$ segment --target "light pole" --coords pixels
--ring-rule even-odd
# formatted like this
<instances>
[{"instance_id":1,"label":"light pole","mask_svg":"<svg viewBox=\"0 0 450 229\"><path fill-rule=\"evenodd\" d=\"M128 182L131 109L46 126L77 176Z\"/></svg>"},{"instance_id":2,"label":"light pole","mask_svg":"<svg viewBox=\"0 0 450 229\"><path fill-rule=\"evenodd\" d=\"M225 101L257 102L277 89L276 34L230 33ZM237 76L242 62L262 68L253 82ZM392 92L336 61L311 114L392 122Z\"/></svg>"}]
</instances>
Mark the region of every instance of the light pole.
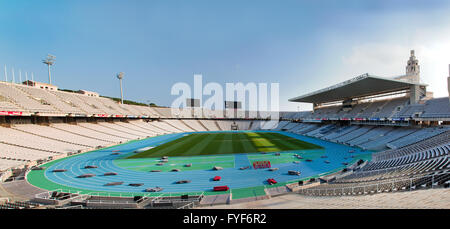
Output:
<instances>
[{"instance_id":1,"label":"light pole","mask_svg":"<svg viewBox=\"0 0 450 229\"><path fill-rule=\"evenodd\" d=\"M7 73L7 68L5 64L4 68L5 82L9 81L8 80Z\"/></svg>"},{"instance_id":2,"label":"light pole","mask_svg":"<svg viewBox=\"0 0 450 229\"><path fill-rule=\"evenodd\" d=\"M12 83L15 83L15 75L14 68L12 68Z\"/></svg>"},{"instance_id":3,"label":"light pole","mask_svg":"<svg viewBox=\"0 0 450 229\"><path fill-rule=\"evenodd\" d=\"M449 75L447 79L448 88L449 98L450 100L450 63L449 66Z\"/></svg>"},{"instance_id":4,"label":"light pole","mask_svg":"<svg viewBox=\"0 0 450 229\"><path fill-rule=\"evenodd\" d=\"M48 70L49 84L52 84L51 77L51 73L50 66L53 65L54 65L56 57L50 54L48 54L46 58L42 62L48 66Z\"/></svg>"},{"instance_id":5,"label":"light pole","mask_svg":"<svg viewBox=\"0 0 450 229\"><path fill-rule=\"evenodd\" d=\"M124 74L125 73L122 72L118 73L116 77L118 78L120 82L121 98L121 104L123 104L123 92L122 81Z\"/></svg>"}]
</instances>

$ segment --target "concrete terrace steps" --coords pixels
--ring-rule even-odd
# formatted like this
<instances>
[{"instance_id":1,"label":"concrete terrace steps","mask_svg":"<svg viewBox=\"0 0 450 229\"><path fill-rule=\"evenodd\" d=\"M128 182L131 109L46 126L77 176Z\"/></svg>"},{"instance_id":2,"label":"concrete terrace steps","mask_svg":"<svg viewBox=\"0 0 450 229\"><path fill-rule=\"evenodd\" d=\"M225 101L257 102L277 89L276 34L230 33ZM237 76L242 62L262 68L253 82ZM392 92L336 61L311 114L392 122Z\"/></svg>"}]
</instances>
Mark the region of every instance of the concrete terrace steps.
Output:
<instances>
[{"instance_id":1,"label":"concrete terrace steps","mask_svg":"<svg viewBox=\"0 0 450 229\"><path fill-rule=\"evenodd\" d=\"M20 104L13 100L7 97L5 97L3 98L7 101L5 102L8 102L19 108L21 109L18 111L29 112L27 109Z\"/></svg>"},{"instance_id":2,"label":"concrete terrace steps","mask_svg":"<svg viewBox=\"0 0 450 229\"><path fill-rule=\"evenodd\" d=\"M210 131L200 120L196 120L199 124L200 125L208 131Z\"/></svg>"},{"instance_id":3,"label":"concrete terrace steps","mask_svg":"<svg viewBox=\"0 0 450 229\"><path fill-rule=\"evenodd\" d=\"M5 93L4 97L12 101L17 102L15 101L25 103L20 105L20 107L22 107L27 111L28 111L32 113L37 112L53 114L58 113L56 109L50 109L48 105L45 105L38 101L33 97L21 90L16 87L18 85L12 85L14 84L9 85L5 83L1 83L0 86L2 93L0 93L1 94ZM29 106L31 108L25 108L23 105Z\"/></svg>"},{"instance_id":4,"label":"concrete terrace steps","mask_svg":"<svg viewBox=\"0 0 450 229\"><path fill-rule=\"evenodd\" d=\"M77 105L72 102L74 101L70 101L71 104L77 108L82 111L86 114L90 114L90 112L88 112L80 106L77 106ZM67 101L58 94L60 93L54 93L48 92L51 93L53 95L57 98L64 102L65 101ZM60 92L65 93L61 91L60 91L57 92ZM84 101L79 100L82 102ZM68 93L68 92L64 92L66 93Z\"/></svg>"},{"instance_id":5,"label":"concrete terrace steps","mask_svg":"<svg viewBox=\"0 0 450 229\"><path fill-rule=\"evenodd\" d=\"M120 124L119 126L115 126L116 125L115 122L110 123L108 122L98 122L97 125L100 125L106 128L119 132L124 133L129 135L138 137L143 135L133 133L132 134L131 129L126 129L126 132L125 130L120 128ZM113 124L114 126L112 126Z\"/></svg>"},{"instance_id":6,"label":"concrete terrace steps","mask_svg":"<svg viewBox=\"0 0 450 229\"><path fill-rule=\"evenodd\" d=\"M97 138L90 136L84 135L74 132L73 132L69 130L60 128L53 126L49 126L49 127L59 130L63 131L76 135L83 137L89 138L101 141L112 143L116 143L116 142L103 139Z\"/></svg>"},{"instance_id":7,"label":"concrete terrace steps","mask_svg":"<svg viewBox=\"0 0 450 229\"><path fill-rule=\"evenodd\" d=\"M163 122L176 130L178 130L180 132L185 132L185 131L179 128L178 128L172 124L168 122Z\"/></svg>"},{"instance_id":8,"label":"concrete terrace steps","mask_svg":"<svg viewBox=\"0 0 450 229\"><path fill-rule=\"evenodd\" d=\"M222 131L222 128L220 126L217 122L217 120L214 120L214 123L219 130Z\"/></svg>"},{"instance_id":9,"label":"concrete terrace steps","mask_svg":"<svg viewBox=\"0 0 450 229\"><path fill-rule=\"evenodd\" d=\"M157 110L159 109L151 109L158 115L160 116L158 117L162 117L165 118L163 117L167 118L171 118L170 117L165 117L167 116L166 115L159 111Z\"/></svg>"},{"instance_id":10,"label":"concrete terrace steps","mask_svg":"<svg viewBox=\"0 0 450 229\"><path fill-rule=\"evenodd\" d=\"M62 152L48 150L37 148L21 145L0 141L0 143L14 146L19 147L25 148L28 149L36 150L46 152L57 154L62 154Z\"/></svg>"},{"instance_id":11,"label":"concrete terrace steps","mask_svg":"<svg viewBox=\"0 0 450 229\"><path fill-rule=\"evenodd\" d=\"M151 131L157 134L157 135L162 134L171 133L167 131L166 131L156 127L153 125L151 125L151 122L142 122L142 125L138 125L138 123L133 122L129 122L133 125L149 131Z\"/></svg>"},{"instance_id":12,"label":"concrete terrace steps","mask_svg":"<svg viewBox=\"0 0 450 229\"><path fill-rule=\"evenodd\" d=\"M250 121L249 128L247 129L251 130L252 130L252 129L254 122L252 121Z\"/></svg>"},{"instance_id":13,"label":"concrete terrace steps","mask_svg":"<svg viewBox=\"0 0 450 229\"><path fill-rule=\"evenodd\" d=\"M18 131L19 131L29 134L45 138L50 139L56 141L62 142L70 144L77 145L85 147L93 147L95 146L80 144L81 143L76 143L60 139L50 137L42 135L41 135L27 131L23 130L13 127L10 128L17 130Z\"/></svg>"},{"instance_id":14,"label":"concrete terrace steps","mask_svg":"<svg viewBox=\"0 0 450 229\"><path fill-rule=\"evenodd\" d=\"M197 131L203 131L201 130L195 129L195 128L185 122L184 120L180 119L178 120L184 125L189 128L193 131L199 132Z\"/></svg>"},{"instance_id":15,"label":"concrete terrace steps","mask_svg":"<svg viewBox=\"0 0 450 229\"><path fill-rule=\"evenodd\" d=\"M78 125L80 127L91 130L92 131L98 132L106 135L110 135L118 138L132 140L134 139L126 137L116 135L109 133L104 132L99 130L94 129L89 127Z\"/></svg>"},{"instance_id":16,"label":"concrete terrace steps","mask_svg":"<svg viewBox=\"0 0 450 229\"><path fill-rule=\"evenodd\" d=\"M118 103L116 104L114 100L109 101L111 104L111 102L118 106L116 107L110 106L110 105L105 103L106 100L104 100L109 98L105 98L101 97L98 99L97 99L99 103L100 103L104 106L114 111L121 112L118 114L127 115L135 115L124 107L121 107ZM115 109L118 107L119 109ZM119 110L120 108L122 110Z\"/></svg>"},{"instance_id":17,"label":"concrete terrace steps","mask_svg":"<svg viewBox=\"0 0 450 229\"><path fill-rule=\"evenodd\" d=\"M148 122L149 125L156 129L161 131L163 133L176 133L176 132L169 130L167 130L162 127L155 124L156 123L158 123L158 121L154 121L152 122Z\"/></svg>"},{"instance_id":18,"label":"concrete terrace steps","mask_svg":"<svg viewBox=\"0 0 450 229\"><path fill-rule=\"evenodd\" d=\"M152 135L154 135L156 134L152 131L150 131L141 127L134 125L130 122L126 123L131 125L128 125L128 126L121 122L117 122L114 124L121 126L121 127L129 129L135 131L141 132Z\"/></svg>"},{"instance_id":19,"label":"concrete terrace steps","mask_svg":"<svg viewBox=\"0 0 450 229\"><path fill-rule=\"evenodd\" d=\"M64 113L65 113L64 111L58 108L52 103L50 102L52 101L47 101L46 99L47 104L48 102L50 106L55 110L63 114ZM20 87L16 87L18 86L14 87L19 90L25 94L27 95L27 96L32 98L33 96L33 95L24 90ZM47 93L45 92L47 91L43 90L44 93Z\"/></svg>"},{"instance_id":20,"label":"concrete terrace steps","mask_svg":"<svg viewBox=\"0 0 450 229\"><path fill-rule=\"evenodd\" d=\"M203 208L232 209L230 208L240 209L244 208L249 209L362 209L401 209L407 208L422 209L450 209L450 189L432 189L407 192L381 193L374 195L352 196L309 196L294 194L290 194L282 196L276 197L270 199L234 205L202 206L200 207Z\"/></svg>"}]
</instances>

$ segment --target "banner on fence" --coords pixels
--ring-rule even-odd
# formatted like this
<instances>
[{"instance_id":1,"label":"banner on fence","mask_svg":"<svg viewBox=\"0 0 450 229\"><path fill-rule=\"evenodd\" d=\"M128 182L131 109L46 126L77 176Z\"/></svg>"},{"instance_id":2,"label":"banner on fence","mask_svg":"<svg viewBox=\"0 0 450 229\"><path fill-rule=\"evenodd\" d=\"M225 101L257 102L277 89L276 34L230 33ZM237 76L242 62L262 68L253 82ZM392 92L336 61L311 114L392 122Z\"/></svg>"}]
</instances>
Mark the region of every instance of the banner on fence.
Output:
<instances>
[{"instance_id":1,"label":"banner on fence","mask_svg":"<svg viewBox=\"0 0 450 229\"><path fill-rule=\"evenodd\" d=\"M254 162L253 163L253 168L256 169L271 168L271 164L270 161L256 161Z\"/></svg>"}]
</instances>

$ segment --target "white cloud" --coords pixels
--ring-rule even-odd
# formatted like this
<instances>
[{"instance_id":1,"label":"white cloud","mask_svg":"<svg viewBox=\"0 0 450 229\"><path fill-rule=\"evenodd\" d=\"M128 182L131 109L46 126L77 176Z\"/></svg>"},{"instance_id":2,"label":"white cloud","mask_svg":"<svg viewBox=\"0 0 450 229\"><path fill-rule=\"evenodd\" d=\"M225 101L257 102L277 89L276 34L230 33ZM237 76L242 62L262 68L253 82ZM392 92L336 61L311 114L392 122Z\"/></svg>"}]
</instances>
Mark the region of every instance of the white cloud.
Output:
<instances>
[{"instance_id":1,"label":"white cloud","mask_svg":"<svg viewBox=\"0 0 450 229\"><path fill-rule=\"evenodd\" d=\"M447 84L448 68L450 61L450 40L442 38L448 38L450 34L441 34L437 37L430 37L431 39L425 40L424 37L418 37L409 44L387 43L370 43L354 46L349 55L342 57L342 73L355 76L366 72L375 75L388 77L400 75L405 73L405 66L410 54L409 51L414 48L421 70L421 81L429 85L428 90L434 92L435 97L439 97L448 96ZM427 33L432 36L437 33ZM424 33L431 32L426 30Z\"/></svg>"},{"instance_id":2,"label":"white cloud","mask_svg":"<svg viewBox=\"0 0 450 229\"><path fill-rule=\"evenodd\" d=\"M318 77L303 85L309 85L301 88L307 90L317 90L349 79L365 73L385 77L391 77L405 74L407 61L410 55L410 50L415 50L415 54L419 61L422 82L428 84L428 91L433 91L435 97L448 96L447 79L449 75L450 53L450 16L446 7L432 12L426 11L409 12L388 11L384 13L369 16L363 15L360 23L365 25L355 30L345 30L346 27L327 28L321 31L321 46L324 53L320 52L323 68L310 74ZM296 110L297 102L284 105L292 110ZM304 71L299 70L299 75L304 75ZM341 53L336 59L336 53Z\"/></svg>"},{"instance_id":3,"label":"white cloud","mask_svg":"<svg viewBox=\"0 0 450 229\"><path fill-rule=\"evenodd\" d=\"M406 57L409 56L409 48L395 44L373 43L368 43L362 45L354 46L349 56L342 56L343 71L351 73L355 76L359 74L368 73L379 76L398 75L403 73L402 68L406 63Z\"/></svg>"}]
</instances>

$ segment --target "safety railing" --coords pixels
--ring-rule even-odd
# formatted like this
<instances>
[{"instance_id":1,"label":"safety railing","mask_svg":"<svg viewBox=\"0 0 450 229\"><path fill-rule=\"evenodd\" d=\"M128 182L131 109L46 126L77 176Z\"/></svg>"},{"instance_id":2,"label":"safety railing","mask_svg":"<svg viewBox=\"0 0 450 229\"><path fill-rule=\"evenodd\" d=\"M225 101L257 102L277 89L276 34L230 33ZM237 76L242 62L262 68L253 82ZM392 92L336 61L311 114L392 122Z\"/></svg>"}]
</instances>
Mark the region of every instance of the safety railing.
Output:
<instances>
[{"instance_id":1,"label":"safety railing","mask_svg":"<svg viewBox=\"0 0 450 229\"><path fill-rule=\"evenodd\" d=\"M329 195L333 196L342 195L360 195L380 193L385 192L408 191L412 191L417 189L426 188L433 188L442 186L450 182L450 171L444 171L444 172L435 174L411 177L407 178L403 178L391 179L387 181L373 182L369 184L365 184L363 185L359 184L353 185L346 183L336 183L342 187L323 187L327 184L316 187L305 189L300 190L296 193L307 195L313 195L320 196Z\"/></svg>"}]
</instances>

